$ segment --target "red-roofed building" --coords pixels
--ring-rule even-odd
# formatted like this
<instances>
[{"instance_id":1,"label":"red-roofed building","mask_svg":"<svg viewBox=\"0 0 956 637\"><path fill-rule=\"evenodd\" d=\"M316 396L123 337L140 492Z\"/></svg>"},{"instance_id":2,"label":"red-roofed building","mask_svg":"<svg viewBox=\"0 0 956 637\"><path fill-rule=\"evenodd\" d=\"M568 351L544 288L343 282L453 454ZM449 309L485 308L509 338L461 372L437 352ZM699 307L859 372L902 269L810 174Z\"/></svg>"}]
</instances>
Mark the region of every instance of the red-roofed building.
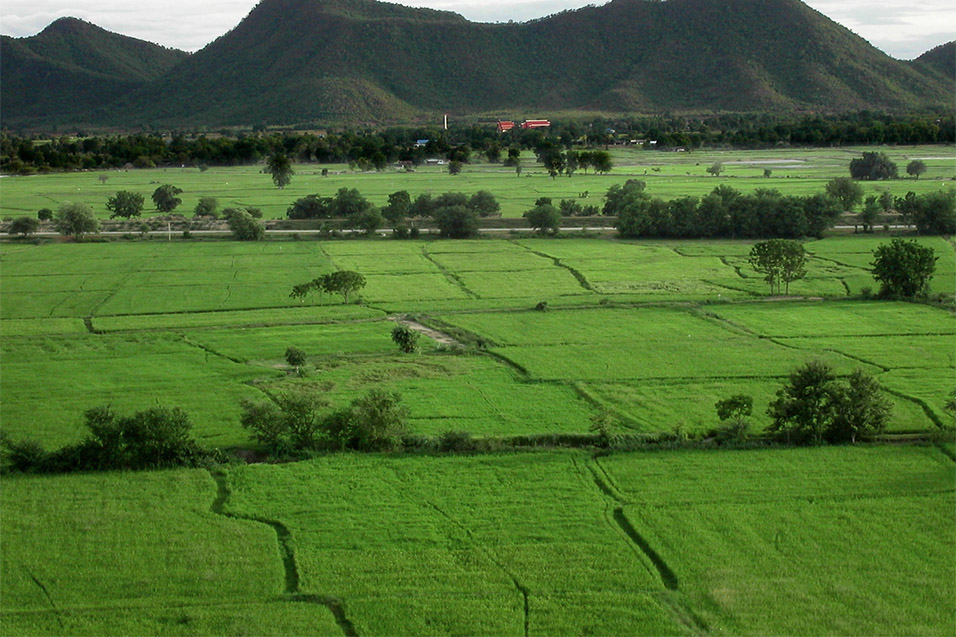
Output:
<instances>
[{"instance_id":1,"label":"red-roofed building","mask_svg":"<svg viewBox=\"0 0 956 637\"><path fill-rule=\"evenodd\" d=\"M550 127L550 120L525 120L521 125L522 129L545 128Z\"/></svg>"},{"instance_id":2,"label":"red-roofed building","mask_svg":"<svg viewBox=\"0 0 956 637\"><path fill-rule=\"evenodd\" d=\"M515 127L515 123L512 121L498 121L497 126L497 132L502 133L510 130Z\"/></svg>"}]
</instances>

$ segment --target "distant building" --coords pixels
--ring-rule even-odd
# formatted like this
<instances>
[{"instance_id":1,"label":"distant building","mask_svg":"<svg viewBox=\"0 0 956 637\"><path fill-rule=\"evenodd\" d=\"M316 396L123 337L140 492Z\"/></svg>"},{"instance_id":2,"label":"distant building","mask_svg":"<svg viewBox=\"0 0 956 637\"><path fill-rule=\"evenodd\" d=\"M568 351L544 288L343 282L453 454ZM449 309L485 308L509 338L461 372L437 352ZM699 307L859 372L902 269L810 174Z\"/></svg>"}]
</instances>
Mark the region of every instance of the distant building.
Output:
<instances>
[{"instance_id":1,"label":"distant building","mask_svg":"<svg viewBox=\"0 0 956 637\"><path fill-rule=\"evenodd\" d=\"M430 141L430 139L420 139L415 142L415 147L423 147L427 145Z\"/></svg>"},{"instance_id":2,"label":"distant building","mask_svg":"<svg viewBox=\"0 0 956 637\"><path fill-rule=\"evenodd\" d=\"M539 120L526 120L521 124L521 128L525 129L546 128L550 127L550 121L541 119Z\"/></svg>"},{"instance_id":3,"label":"distant building","mask_svg":"<svg viewBox=\"0 0 956 637\"><path fill-rule=\"evenodd\" d=\"M515 127L515 123L512 121L498 121L497 126L497 131L500 133L506 132L513 129Z\"/></svg>"},{"instance_id":4,"label":"distant building","mask_svg":"<svg viewBox=\"0 0 956 637\"><path fill-rule=\"evenodd\" d=\"M446 161L445 159L429 158L430 159L426 159L426 165L439 165L437 166L445 165Z\"/></svg>"}]
</instances>

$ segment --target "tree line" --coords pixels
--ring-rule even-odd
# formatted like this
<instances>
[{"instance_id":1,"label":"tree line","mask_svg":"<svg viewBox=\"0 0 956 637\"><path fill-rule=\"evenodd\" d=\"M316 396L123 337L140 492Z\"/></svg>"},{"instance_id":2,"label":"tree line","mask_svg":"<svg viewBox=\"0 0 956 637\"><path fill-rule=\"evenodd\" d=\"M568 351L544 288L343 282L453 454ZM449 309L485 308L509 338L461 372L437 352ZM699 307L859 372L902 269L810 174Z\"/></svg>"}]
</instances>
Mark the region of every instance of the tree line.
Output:
<instances>
[{"instance_id":1,"label":"tree line","mask_svg":"<svg viewBox=\"0 0 956 637\"><path fill-rule=\"evenodd\" d=\"M720 114L704 116L667 116L581 119L553 122L549 130L515 128L501 135L489 124L457 126L447 131L436 127L392 127L374 129L315 132L269 132L262 126L245 133L185 131L89 137L79 130L76 135L42 139L3 132L0 136L0 170L13 173L133 167L235 165L255 164L281 152L295 162L348 163L358 168L380 169L399 160L419 164L431 156L466 163L480 156L491 162L503 161L509 149L540 151L549 147L594 148L641 139L646 149L723 147L732 148L808 147L854 145L956 143L953 113L893 114L865 111L836 115L795 116L766 114Z\"/></svg>"}]
</instances>

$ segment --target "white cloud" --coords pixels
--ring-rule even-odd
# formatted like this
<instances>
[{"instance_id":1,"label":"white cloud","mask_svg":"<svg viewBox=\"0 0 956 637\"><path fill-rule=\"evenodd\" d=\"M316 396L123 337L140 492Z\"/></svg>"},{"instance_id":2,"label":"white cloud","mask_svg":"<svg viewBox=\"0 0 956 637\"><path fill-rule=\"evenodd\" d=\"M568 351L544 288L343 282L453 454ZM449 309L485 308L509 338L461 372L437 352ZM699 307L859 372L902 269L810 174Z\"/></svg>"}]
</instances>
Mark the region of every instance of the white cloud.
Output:
<instances>
[{"instance_id":1,"label":"white cloud","mask_svg":"<svg viewBox=\"0 0 956 637\"><path fill-rule=\"evenodd\" d=\"M0 32L19 37L35 34L58 17L69 16L81 18L114 32L190 51L197 50L234 27L256 5L256 0L133 0L122 4L112 0L86 0L80 3L61 0L3 0L0 16ZM956 34L956 12L951 7L951 0L922 0L917 3L901 3L897 0L806 0L809 5L835 21L847 27L882 50L897 58L911 58L936 45L953 39ZM604 4L600 1L563 0L407 0L402 4L454 11L472 20L490 22L523 21L590 4Z\"/></svg>"}]
</instances>

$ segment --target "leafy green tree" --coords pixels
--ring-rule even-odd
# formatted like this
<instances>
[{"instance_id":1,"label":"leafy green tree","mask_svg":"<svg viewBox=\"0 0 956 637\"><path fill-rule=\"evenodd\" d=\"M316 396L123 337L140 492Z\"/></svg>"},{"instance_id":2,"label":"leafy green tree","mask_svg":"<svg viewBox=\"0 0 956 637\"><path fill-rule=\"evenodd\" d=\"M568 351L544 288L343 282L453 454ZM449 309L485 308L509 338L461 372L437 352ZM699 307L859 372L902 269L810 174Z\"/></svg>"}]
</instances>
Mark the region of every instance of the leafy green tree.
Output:
<instances>
[{"instance_id":1,"label":"leafy green tree","mask_svg":"<svg viewBox=\"0 0 956 637\"><path fill-rule=\"evenodd\" d=\"M340 270L327 275L323 279L323 286L326 292L343 295L344 303L348 304L350 295L365 287L366 283L365 277L359 273L354 271Z\"/></svg>"},{"instance_id":2,"label":"leafy green tree","mask_svg":"<svg viewBox=\"0 0 956 637\"><path fill-rule=\"evenodd\" d=\"M452 160L448 165L448 173L453 176L462 173L462 162L457 160Z\"/></svg>"},{"instance_id":3,"label":"leafy green tree","mask_svg":"<svg viewBox=\"0 0 956 637\"><path fill-rule=\"evenodd\" d=\"M78 240L82 239L83 235L97 232L100 227L91 208L86 204L65 202L58 207L54 220L54 224L58 232L63 235L72 236Z\"/></svg>"},{"instance_id":4,"label":"leafy green tree","mask_svg":"<svg viewBox=\"0 0 956 637\"><path fill-rule=\"evenodd\" d=\"M208 196L202 196L199 200L194 210L194 215L198 217L207 217L218 218L218 202L216 198Z\"/></svg>"},{"instance_id":5,"label":"leafy green tree","mask_svg":"<svg viewBox=\"0 0 956 637\"><path fill-rule=\"evenodd\" d=\"M921 160L916 159L908 163L906 169L907 174L914 177L918 180L920 176L927 171L926 163Z\"/></svg>"},{"instance_id":6,"label":"leafy green tree","mask_svg":"<svg viewBox=\"0 0 956 637\"><path fill-rule=\"evenodd\" d=\"M440 207L434 210L433 217L438 225L441 237L457 239L472 238L478 236L479 225L478 218L474 211L462 205Z\"/></svg>"},{"instance_id":7,"label":"leafy green tree","mask_svg":"<svg viewBox=\"0 0 956 637\"><path fill-rule=\"evenodd\" d=\"M277 188L282 189L290 183L294 174L292 163L288 156L284 153L274 153L267 161L266 168Z\"/></svg>"},{"instance_id":8,"label":"leafy green tree","mask_svg":"<svg viewBox=\"0 0 956 637\"><path fill-rule=\"evenodd\" d=\"M737 394L716 402L715 406L718 417L724 425L718 432L718 437L725 440L729 439L739 441L744 440L747 436L750 426L748 418L752 415L753 399L750 395Z\"/></svg>"},{"instance_id":9,"label":"leafy green tree","mask_svg":"<svg viewBox=\"0 0 956 637\"><path fill-rule=\"evenodd\" d=\"M789 283L805 277L806 253L802 245L796 241L780 239L773 239L756 243L752 248L748 261L757 272L765 275L765 281L770 285L772 294L780 294L781 284L785 284L785 293L789 295Z\"/></svg>"},{"instance_id":10,"label":"leafy green tree","mask_svg":"<svg viewBox=\"0 0 956 637\"><path fill-rule=\"evenodd\" d=\"M9 234L17 234L23 237L28 236L37 232L40 224L39 220L32 217L23 216L14 219L10 224L8 228Z\"/></svg>"},{"instance_id":11,"label":"leafy green tree","mask_svg":"<svg viewBox=\"0 0 956 637\"><path fill-rule=\"evenodd\" d=\"M254 218L249 212L244 209L233 209L233 212L227 216L227 223L235 238L241 241L258 241L264 239L265 235L265 229L263 223Z\"/></svg>"},{"instance_id":12,"label":"leafy green tree","mask_svg":"<svg viewBox=\"0 0 956 637\"><path fill-rule=\"evenodd\" d=\"M182 203L181 199L177 195L182 194L183 190L170 184L166 184L158 187L154 192L151 197L156 207L160 212L169 213Z\"/></svg>"},{"instance_id":13,"label":"leafy green tree","mask_svg":"<svg viewBox=\"0 0 956 637\"><path fill-rule=\"evenodd\" d=\"M717 161L709 167L705 171L715 177L719 177L722 171L723 173L724 168L721 162Z\"/></svg>"},{"instance_id":14,"label":"leafy green tree","mask_svg":"<svg viewBox=\"0 0 956 637\"><path fill-rule=\"evenodd\" d=\"M373 206L357 189L344 187L339 189L329 203L329 208L330 216L341 218L350 218L366 211Z\"/></svg>"},{"instance_id":15,"label":"leafy green tree","mask_svg":"<svg viewBox=\"0 0 956 637\"><path fill-rule=\"evenodd\" d=\"M413 353L417 351L420 334L406 325L399 324L393 328L391 337L393 341L403 353Z\"/></svg>"},{"instance_id":16,"label":"leafy green tree","mask_svg":"<svg viewBox=\"0 0 956 637\"><path fill-rule=\"evenodd\" d=\"M881 286L880 295L885 296L895 296L911 298L924 293L935 270L937 258L932 247L919 245L916 241L905 241L898 238L893 240L888 244L882 244L873 252L874 260L871 264L874 278Z\"/></svg>"},{"instance_id":17,"label":"leafy green tree","mask_svg":"<svg viewBox=\"0 0 956 637\"><path fill-rule=\"evenodd\" d=\"M833 417L825 436L829 442L856 442L858 437L882 433L888 424L892 409L891 404L882 394L881 386L873 376L858 369L851 374L846 385L839 385L833 399Z\"/></svg>"},{"instance_id":18,"label":"leafy green tree","mask_svg":"<svg viewBox=\"0 0 956 637\"><path fill-rule=\"evenodd\" d=\"M637 200L643 201L648 199L649 197L645 191L646 187L646 182L634 179L628 179L623 185L619 184L612 185L607 191L605 204L603 208L603 214L609 216L618 216L630 204Z\"/></svg>"},{"instance_id":19,"label":"leafy green tree","mask_svg":"<svg viewBox=\"0 0 956 637\"><path fill-rule=\"evenodd\" d=\"M43 208L37 211L37 216L38 220L43 221L49 221L53 219L53 211L48 208Z\"/></svg>"},{"instance_id":20,"label":"leafy green tree","mask_svg":"<svg viewBox=\"0 0 956 637\"><path fill-rule=\"evenodd\" d=\"M480 217L485 217L500 216L500 205L492 193L486 190L479 190L470 197L467 206L471 209Z\"/></svg>"},{"instance_id":21,"label":"leafy green tree","mask_svg":"<svg viewBox=\"0 0 956 637\"><path fill-rule=\"evenodd\" d=\"M351 404L350 415L352 439L351 444L352 448L365 451L388 451L401 446L401 438L407 431L407 420L410 412L402 403L401 394L374 389L364 396L354 400Z\"/></svg>"},{"instance_id":22,"label":"leafy green tree","mask_svg":"<svg viewBox=\"0 0 956 637\"><path fill-rule=\"evenodd\" d=\"M949 235L956 233L956 191L951 188L944 191L929 192L915 198L916 205L914 219L917 231L924 234Z\"/></svg>"},{"instance_id":23,"label":"leafy green tree","mask_svg":"<svg viewBox=\"0 0 956 637\"><path fill-rule=\"evenodd\" d=\"M144 205L144 195L128 191L119 191L114 195L109 197L106 204L106 208L111 212L110 218L122 217L127 219L140 216Z\"/></svg>"},{"instance_id":24,"label":"leafy green tree","mask_svg":"<svg viewBox=\"0 0 956 637\"><path fill-rule=\"evenodd\" d=\"M332 199L328 197L323 197L317 194L311 194L304 197L297 199L287 210L286 214L289 219L319 219L330 218L334 216L332 209Z\"/></svg>"},{"instance_id":25,"label":"leafy green tree","mask_svg":"<svg viewBox=\"0 0 956 637\"><path fill-rule=\"evenodd\" d=\"M411 209L411 199L408 191L404 190L392 193L388 197L388 203L382 210L382 214L384 218L393 224L399 223L409 216Z\"/></svg>"},{"instance_id":26,"label":"leafy green tree","mask_svg":"<svg viewBox=\"0 0 956 637\"><path fill-rule=\"evenodd\" d=\"M856 158L851 160L849 168L851 177L858 180L875 180L898 179L898 170L896 165L885 152L864 152L861 158Z\"/></svg>"},{"instance_id":27,"label":"leafy green tree","mask_svg":"<svg viewBox=\"0 0 956 637\"><path fill-rule=\"evenodd\" d=\"M559 231L561 219L561 212L551 204L541 204L526 212L522 215L528 222L530 227L540 234L555 234Z\"/></svg>"},{"instance_id":28,"label":"leafy green tree","mask_svg":"<svg viewBox=\"0 0 956 637\"><path fill-rule=\"evenodd\" d=\"M307 394L285 394L276 396L274 402L256 402L245 400L240 403L242 410L240 421L243 427L250 430L252 439L264 445L272 454L283 455L296 451L318 449L324 437L323 431L324 419L320 410L328 406L327 402Z\"/></svg>"},{"instance_id":29,"label":"leafy green tree","mask_svg":"<svg viewBox=\"0 0 956 637\"><path fill-rule=\"evenodd\" d=\"M838 389L835 384L836 378L831 367L827 363L815 360L807 363L790 374L788 383L777 392L775 400L770 403L767 413L773 420L768 430L772 433L784 436L788 443L804 444L808 443L821 444L825 438L825 433L832 424L834 416L834 407L838 398Z\"/></svg>"},{"instance_id":30,"label":"leafy green tree","mask_svg":"<svg viewBox=\"0 0 956 637\"><path fill-rule=\"evenodd\" d=\"M382 215L376 207L372 206L352 216L349 221L351 226L364 232L365 235L370 236L374 234L383 224L384 220Z\"/></svg>"},{"instance_id":31,"label":"leafy green tree","mask_svg":"<svg viewBox=\"0 0 956 637\"><path fill-rule=\"evenodd\" d=\"M300 367L306 363L307 357L306 352L300 348L291 346L286 349L285 358L288 364L293 367L298 371Z\"/></svg>"},{"instance_id":32,"label":"leafy green tree","mask_svg":"<svg viewBox=\"0 0 956 637\"><path fill-rule=\"evenodd\" d=\"M826 184L825 189L826 194L840 203L844 211L849 211L855 206L862 202L864 193L862 187L850 178L842 177L838 177L831 180Z\"/></svg>"},{"instance_id":33,"label":"leafy green tree","mask_svg":"<svg viewBox=\"0 0 956 637\"><path fill-rule=\"evenodd\" d=\"M862 212L857 216L863 227L864 232L871 232L873 227L878 221L882 209L876 196L870 196L866 198Z\"/></svg>"},{"instance_id":34,"label":"leafy green tree","mask_svg":"<svg viewBox=\"0 0 956 637\"><path fill-rule=\"evenodd\" d=\"M595 171L599 173L605 174L611 171L613 166L610 153L606 151L591 151L590 162Z\"/></svg>"}]
</instances>

